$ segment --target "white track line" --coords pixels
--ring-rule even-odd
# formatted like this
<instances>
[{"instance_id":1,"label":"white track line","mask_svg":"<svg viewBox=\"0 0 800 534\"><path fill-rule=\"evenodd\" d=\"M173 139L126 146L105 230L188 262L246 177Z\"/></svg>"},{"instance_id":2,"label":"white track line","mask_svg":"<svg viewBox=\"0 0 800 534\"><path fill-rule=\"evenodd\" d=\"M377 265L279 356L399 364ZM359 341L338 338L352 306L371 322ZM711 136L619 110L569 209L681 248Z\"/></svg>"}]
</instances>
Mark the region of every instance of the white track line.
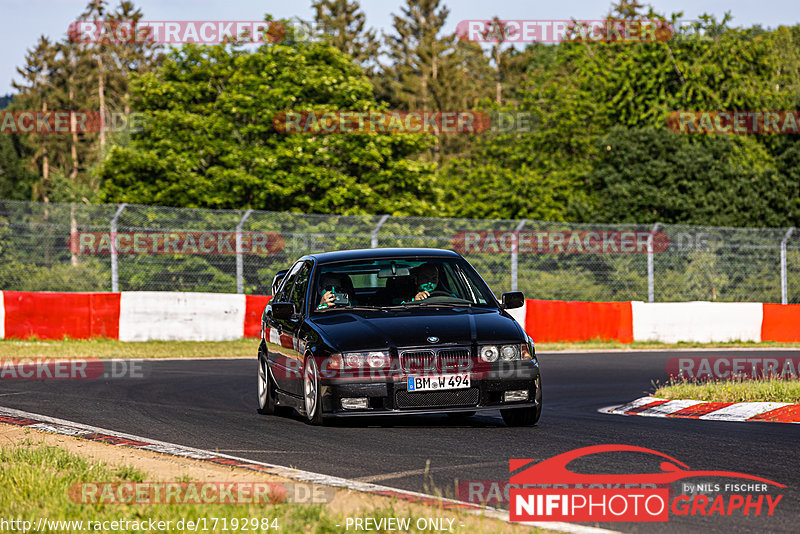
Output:
<instances>
[{"instance_id":1,"label":"white track line","mask_svg":"<svg viewBox=\"0 0 800 534\"><path fill-rule=\"evenodd\" d=\"M438 502L465 505L469 507L461 509L470 514L481 515L510 523L509 512L489 507L479 508L473 503L429 495L422 493L316 473L195 448L170 443L84 424L0 406L0 415L7 415L42 421L42 423L26 426L31 428L68 435L78 435L90 433L97 433L150 443L150 445L132 448L197 459L212 458L225 458L271 468L270 474L290 479L367 493L390 492L426 500L434 499ZM548 530L576 534L621 534L616 531L562 522L522 522L521 524Z\"/></svg>"}]
</instances>

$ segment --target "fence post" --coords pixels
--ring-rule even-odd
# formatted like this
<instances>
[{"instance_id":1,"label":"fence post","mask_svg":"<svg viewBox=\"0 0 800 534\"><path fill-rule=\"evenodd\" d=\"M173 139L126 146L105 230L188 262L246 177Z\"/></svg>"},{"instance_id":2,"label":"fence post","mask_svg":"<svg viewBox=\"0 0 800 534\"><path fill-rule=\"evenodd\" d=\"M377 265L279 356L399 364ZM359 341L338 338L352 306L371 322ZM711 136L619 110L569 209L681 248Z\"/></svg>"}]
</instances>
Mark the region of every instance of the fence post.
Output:
<instances>
[{"instance_id":1,"label":"fence post","mask_svg":"<svg viewBox=\"0 0 800 534\"><path fill-rule=\"evenodd\" d=\"M787 245L789 240L795 229L795 227L790 227L781 242L780 250L781 288L781 303L784 305L788 304L787 270Z\"/></svg>"},{"instance_id":2,"label":"fence post","mask_svg":"<svg viewBox=\"0 0 800 534\"><path fill-rule=\"evenodd\" d=\"M236 273L237 293L241 295L244 291L243 272L242 229L244 225L252 213L253 209L248 209L239 222L236 227Z\"/></svg>"},{"instance_id":3,"label":"fence post","mask_svg":"<svg viewBox=\"0 0 800 534\"><path fill-rule=\"evenodd\" d=\"M518 246L519 232L523 229L528 219L522 219L515 228L514 233L513 245L511 255L511 291L518 291Z\"/></svg>"},{"instance_id":4,"label":"fence post","mask_svg":"<svg viewBox=\"0 0 800 534\"><path fill-rule=\"evenodd\" d=\"M385 213L379 220L375 227L371 233L371 248L378 248L378 235L381 228L389 217L389 215Z\"/></svg>"},{"instance_id":5,"label":"fence post","mask_svg":"<svg viewBox=\"0 0 800 534\"><path fill-rule=\"evenodd\" d=\"M661 225L661 223L655 223L647 240L647 260L648 282L648 303L654 303L654 249L653 245L654 235Z\"/></svg>"},{"instance_id":6,"label":"fence post","mask_svg":"<svg viewBox=\"0 0 800 534\"><path fill-rule=\"evenodd\" d=\"M116 242L117 228L117 223L118 219L128 204L123 202L119 206L115 214L110 223L111 243L111 280L112 292L119 292L118 267L118 258Z\"/></svg>"}]
</instances>

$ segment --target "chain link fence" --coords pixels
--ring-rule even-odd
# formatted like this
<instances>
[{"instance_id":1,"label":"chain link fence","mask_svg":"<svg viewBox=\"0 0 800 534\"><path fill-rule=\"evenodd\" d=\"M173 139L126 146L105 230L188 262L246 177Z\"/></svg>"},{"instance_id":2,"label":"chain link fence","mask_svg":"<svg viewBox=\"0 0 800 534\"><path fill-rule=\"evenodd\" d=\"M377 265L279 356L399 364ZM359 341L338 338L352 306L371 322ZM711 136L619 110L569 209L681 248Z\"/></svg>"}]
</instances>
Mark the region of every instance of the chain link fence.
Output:
<instances>
[{"instance_id":1,"label":"chain link fence","mask_svg":"<svg viewBox=\"0 0 800 534\"><path fill-rule=\"evenodd\" d=\"M789 229L724 228L678 225L596 225L517 220L478 220L410 217L312 215L255 211L192 209L128 205L53 204L0 200L0 289L42 291L190 291L269 294L273 274L304 254L331 250L379 247L431 247L457 250L469 260L497 294L514 289L523 290L528 298L604 301L636 300L653 301L800 302L800 233Z\"/></svg>"}]
</instances>

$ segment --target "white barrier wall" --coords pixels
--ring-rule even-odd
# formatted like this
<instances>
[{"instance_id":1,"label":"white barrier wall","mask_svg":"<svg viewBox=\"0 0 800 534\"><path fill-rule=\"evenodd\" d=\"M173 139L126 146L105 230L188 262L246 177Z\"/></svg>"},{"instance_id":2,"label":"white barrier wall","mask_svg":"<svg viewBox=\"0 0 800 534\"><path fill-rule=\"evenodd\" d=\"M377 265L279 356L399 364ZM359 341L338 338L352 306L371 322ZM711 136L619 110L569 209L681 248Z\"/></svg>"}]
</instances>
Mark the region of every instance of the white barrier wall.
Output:
<instances>
[{"instance_id":1,"label":"white barrier wall","mask_svg":"<svg viewBox=\"0 0 800 534\"><path fill-rule=\"evenodd\" d=\"M523 306L519 308L507 310L510 315L515 319L524 330L526 329L526 316L527 300L525 300Z\"/></svg>"},{"instance_id":2,"label":"white barrier wall","mask_svg":"<svg viewBox=\"0 0 800 534\"><path fill-rule=\"evenodd\" d=\"M231 294L179 292L121 292L120 304L119 337L121 341L170 340L213 341L240 339L244 334L245 304L245 295Z\"/></svg>"},{"instance_id":3,"label":"white barrier wall","mask_svg":"<svg viewBox=\"0 0 800 534\"><path fill-rule=\"evenodd\" d=\"M658 341L672 343L683 341L703 342L746 341L761 342L761 331L763 316L763 305L759 303L732 303L692 302L670 303L646 303L639 301L632 301L633 337L634 341Z\"/></svg>"},{"instance_id":4,"label":"white barrier wall","mask_svg":"<svg viewBox=\"0 0 800 534\"><path fill-rule=\"evenodd\" d=\"M4 300L4 296L2 291L0 291L0 339L3 339L5 336L5 317Z\"/></svg>"}]
</instances>

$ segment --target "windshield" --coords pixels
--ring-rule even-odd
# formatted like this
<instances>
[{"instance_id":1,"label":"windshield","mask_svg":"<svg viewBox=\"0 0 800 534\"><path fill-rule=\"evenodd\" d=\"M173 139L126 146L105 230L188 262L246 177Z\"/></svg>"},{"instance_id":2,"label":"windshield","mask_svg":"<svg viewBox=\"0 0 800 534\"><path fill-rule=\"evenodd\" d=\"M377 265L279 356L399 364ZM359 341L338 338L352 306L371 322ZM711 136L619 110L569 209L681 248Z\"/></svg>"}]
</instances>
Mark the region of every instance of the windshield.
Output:
<instances>
[{"instance_id":1,"label":"windshield","mask_svg":"<svg viewBox=\"0 0 800 534\"><path fill-rule=\"evenodd\" d=\"M402 258L398 259L363 260L322 265L317 275L313 291L312 309L319 312L347 308L380 308L424 306L496 306L494 296L469 264L461 258Z\"/></svg>"}]
</instances>

